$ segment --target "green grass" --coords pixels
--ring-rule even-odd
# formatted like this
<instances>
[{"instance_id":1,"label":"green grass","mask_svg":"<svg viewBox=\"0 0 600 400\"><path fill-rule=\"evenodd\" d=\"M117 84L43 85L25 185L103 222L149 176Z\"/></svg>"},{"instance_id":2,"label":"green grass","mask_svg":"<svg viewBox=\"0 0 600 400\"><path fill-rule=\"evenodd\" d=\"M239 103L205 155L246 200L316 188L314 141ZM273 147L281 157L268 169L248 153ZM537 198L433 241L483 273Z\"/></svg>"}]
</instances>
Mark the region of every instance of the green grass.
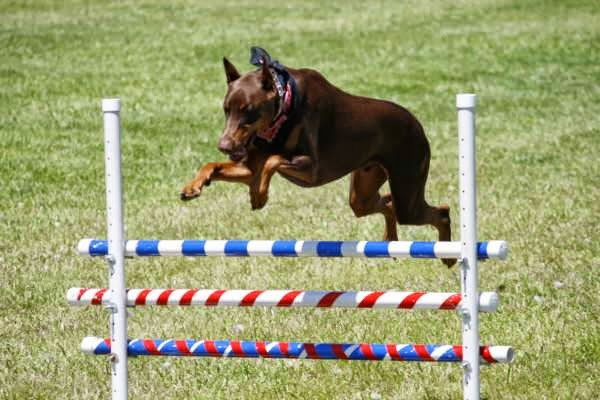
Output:
<instances>
[{"instance_id":1,"label":"green grass","mask_svg":"<svg viewBox=\"0 0 600 400\"><path fill-rule=\"evenodd\" d=\"M322 188L300 189L278 177L273 180L269 205L261 212L251 212L246 187L215 183L198 200L183 205L176 194L201 163L222 159L215 146L223 124L221 103L225 87L220 57L226 55L246 72L250 45L261 45L287 65L317 68L333 83L353 93L393 100L411 109L423 123L430 139L433 157L427 195L432 203L450 203L457 229L457 139L454 94L471 91L478 93L478 202L481 239L508 239L511 250L509 261L481 264L481 289L501 292L500 312L481 316L482 342L513 345L518 353L513 364L482 368L482 394L487 399L590 399L600 397L600 299L600 251L598 229L600 185L600 12L594 1L510 1L461 2L282 2L232 1L120 2L0 2L0 304L0 399L107 398L110 390L108 361L83 355L77 348L83 335L108 335L107 313L100 309L67 307L64 294L72 286L102 287L108 283L104 262L77 257L73 248L81 237L105 237L101 97L120 96L123 103L123 155L127 236L131 238L234 238L379 239L384 221L378 216L355 220L347 203L347 178ZM144 358L130 360L131 398L268 399L295 398L346 399L448 399L461 397L461 369L455 365L249 360L205 360ZM327 310L217 309L134 309L130 321L130 336L258 339L275 340L460 343L460 323L455 313ZM457 290L459 269L448 270L434 260L215 259L134 259L126 265L129 287L157 287ZM434 230L427 227L400 227L401 239L435 239Z\"/></svg>"}]
</instances>

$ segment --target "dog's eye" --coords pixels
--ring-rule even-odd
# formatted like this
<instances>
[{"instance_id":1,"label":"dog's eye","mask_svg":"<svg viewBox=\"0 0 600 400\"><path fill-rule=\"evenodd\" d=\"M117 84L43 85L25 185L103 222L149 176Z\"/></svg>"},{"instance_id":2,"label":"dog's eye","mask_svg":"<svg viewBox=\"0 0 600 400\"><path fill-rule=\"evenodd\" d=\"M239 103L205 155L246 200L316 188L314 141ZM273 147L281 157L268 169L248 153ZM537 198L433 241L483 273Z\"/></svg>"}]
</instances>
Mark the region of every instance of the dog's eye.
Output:
<instances>
[{"instance_id":1,"label":"dog's eye","mask_svg":"<svg viewBox=\"0 0 600 400\"><path fill-rule=\"evenodd\" d=\"M242 118L242 123L245 124L251 124L255 122L259 119L260 114L259 110L251 108L249 108L245 110L245 111Z\"/></svg>"},{"instance_id":2,"label":"dog's eye","mask_svg":"<svg viewBox=\"0 0 600 400\"><path fill-rule=\"evenodd\" d=\"M229 115L230 111L230 108L228 106L224 106L223 109L224 109L224 113L227 115Z\"/></svg>"}]
</instances>

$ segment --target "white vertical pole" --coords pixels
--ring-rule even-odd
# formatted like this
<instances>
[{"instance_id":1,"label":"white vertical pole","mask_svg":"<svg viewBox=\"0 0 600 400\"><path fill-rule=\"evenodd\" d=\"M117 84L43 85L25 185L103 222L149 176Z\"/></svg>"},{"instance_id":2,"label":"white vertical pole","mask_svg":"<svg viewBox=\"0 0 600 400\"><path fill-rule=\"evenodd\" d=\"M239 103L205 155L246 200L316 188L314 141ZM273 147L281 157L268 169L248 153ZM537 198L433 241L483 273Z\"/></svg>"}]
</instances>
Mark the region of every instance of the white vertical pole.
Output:
<instances>
[{"instance_id":1,"label":"white vertical pole","mask_svg":"<svg viewBox=\"0 0 600 400\"><path fill-rule=\"evenodd\" d=\"M107 261L109 269L109 281L110 303L108 307L111 312L110 324L112 400L127 400L128 389L127 376L127 323L124 260L124 239L121 162L120 147L120 99L102 99L102 108L104 119L105 172L108 234L108 250Z\"/></svg>"},{"instance_id":2,"label":"white vertical pole","mask_svg":"<svg viewBox=\"0 0 600 400\"><path fill-rule=\"evenodd\" d=\"M477 252L476 179L475 144L475 116L476 94L458 94L456 98L458 114L459 148L459 175L460 199L461 276L462 306L461 312L462 320L463 364L464 374L463 381L464 399L474 400L480 398L480 376L478 302L479 297L478 288Z\"/></svg>"}]
</instances>

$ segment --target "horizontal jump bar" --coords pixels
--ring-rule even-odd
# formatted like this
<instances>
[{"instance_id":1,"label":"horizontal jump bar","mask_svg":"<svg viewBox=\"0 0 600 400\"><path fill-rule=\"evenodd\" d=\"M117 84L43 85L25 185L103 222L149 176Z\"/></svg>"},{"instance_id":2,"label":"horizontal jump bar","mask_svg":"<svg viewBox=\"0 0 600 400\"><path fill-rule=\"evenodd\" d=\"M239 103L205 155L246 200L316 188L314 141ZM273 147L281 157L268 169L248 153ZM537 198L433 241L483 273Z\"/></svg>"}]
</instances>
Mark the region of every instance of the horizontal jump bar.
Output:
<instances>
[{"instance_id":1,"label":"horizontal jump bar","mask_svg":"<svg viewBox=\"0 0 600 400\"><path fill-rule=\"evenodd\" d=\"M238 358L276 358L330 360L400 361L458 362L462 361L462 346L458 345L412 344L369 344L365 343L351 344L276 342L225 340L194 340L131 339L128 343L128 356L182 356ZM514 350L508 346L481 346L480 351L481 360L486 363L510 363L514 356ZM81 349L84 353L94 355L106 355L111 353L110 340L96 337L85 337L81 344Z\"/></svg>"},{"instance_id":2,"label":"horizontal jump bar","mask_svg":"<svg viewBox=\"0 0 600 400\"><path fill-rule=\"evenodd\" d=\"M409 258L461 258L461 242L385 241L340 241L264 240L127 240L125 256L238 256L311 257L386 257ZM478 242L477 250L479 259L505 259L508 252L508 244L504 241L496 241ZM88 239L81 239L78 245L78 253L82 255L97 256L103 256L108 254L108 244L106 240Z\"/></svg>"},{"instance_id":3,"label":"horizontal jump bar","mask_svg":"<svg viewBox=\"0 0 600 400\"><path fill-rule=\"evenodd\" d=\"M331 308L374 308L453 310L459 308L462 298L460 293L377 291L312 291L290 290L227 290L205 289L127 289L127 306L197 306L238 307L308 307ZM110 304L110 292L105 288L70 288L67 293L67 300L72 306L103 305ZM481 292L479 302L480 312L495 312L500 300L495 292Z\"/></svg>"}]
</instances>

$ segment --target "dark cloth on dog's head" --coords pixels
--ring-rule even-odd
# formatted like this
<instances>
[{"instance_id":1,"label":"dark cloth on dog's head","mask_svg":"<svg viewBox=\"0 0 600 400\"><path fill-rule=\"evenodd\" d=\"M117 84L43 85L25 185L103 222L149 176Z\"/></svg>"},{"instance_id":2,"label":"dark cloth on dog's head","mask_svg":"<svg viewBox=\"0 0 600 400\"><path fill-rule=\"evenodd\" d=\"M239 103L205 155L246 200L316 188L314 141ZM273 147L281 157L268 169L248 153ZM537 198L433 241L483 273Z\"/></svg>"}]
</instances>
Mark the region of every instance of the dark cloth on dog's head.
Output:
<instances>
[{"instance_id":1,"label":"dark cloth on dog's head","mask_svg":"<svg viewBox=\"0 0 600 400\"><path fill-rule=\"evenodd\" d=\"M270 69L275 72L274 77L277 80L276 85L278 89L285 88L288 81L293 85L295 90L295 81L290 75L285 66L281 64L278 60L273 60L268 52L264 48L253 46L251 49L250 63L256 67L261 68L264 61Z\"/></svg>"},{"instance_id":2,"label":"dark cloth on dog's head","mask_svg":"<svg viewBox=\"0 0 600 400\"><path fill-rule=\"evenodd\" d=\"M258 47L252 47L251 52L250 63L257 67L261 67L264 59L266 61L268 66L274 69L278 72L288 75L286 68L281 64L280 64L278 60L273 60L269 54L265 49Z\"/></svg>"}]
</instances>

